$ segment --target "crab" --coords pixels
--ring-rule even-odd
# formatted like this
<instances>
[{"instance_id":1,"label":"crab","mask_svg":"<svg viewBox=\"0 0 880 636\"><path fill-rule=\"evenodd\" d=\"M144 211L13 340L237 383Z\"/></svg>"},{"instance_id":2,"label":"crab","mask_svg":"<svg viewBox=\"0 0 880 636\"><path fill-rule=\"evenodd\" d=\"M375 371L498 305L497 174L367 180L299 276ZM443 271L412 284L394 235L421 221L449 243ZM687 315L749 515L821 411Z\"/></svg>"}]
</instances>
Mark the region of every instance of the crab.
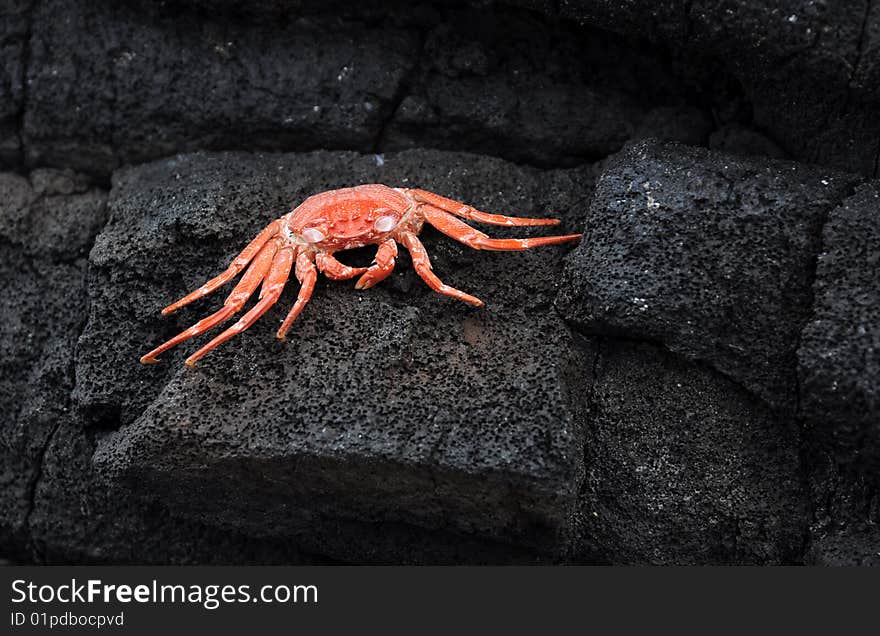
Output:
<instances>
[{"instance_id":1,"label":"crab","mask_svg":"<svg viewBox=\"0 0 880 636\"><path fill-rule=\"evenodd\" d=\"M582 235L576 234L517 239L494 239L475 229L460 219L502 226L546 226L559 224L560 220L548 218L521 218L486 213L469 206L422 189L394 188L379 184L368 184L324 192L310 197L292 211L271 223L256 236L221 274L162 310L162 315L167 315L213 292L247 269L220 309L143 356L140 360L144 364L158 363L158 356L181 343L206 332L239 312L262 283L258 302L235 323L186 359L185 364L191 367L211 350L253 325L279 299L292 268L300 284L297 300L277 331L276 337L282 341L312 295L319 271L335 281L358 277L355 287L360 290L370 288L389 276L394 268L400 242L410 252L415 271L434 291L477 307L484 305L480 299L445 284L434 274L428 254L418 236L425 221L448 236L475 249L501 251L518 251L540 246L580 240ZM333 253L368 245L378 245L375 258L369 267L351 267L337 260Z\"/></svg>"}]
</instances>

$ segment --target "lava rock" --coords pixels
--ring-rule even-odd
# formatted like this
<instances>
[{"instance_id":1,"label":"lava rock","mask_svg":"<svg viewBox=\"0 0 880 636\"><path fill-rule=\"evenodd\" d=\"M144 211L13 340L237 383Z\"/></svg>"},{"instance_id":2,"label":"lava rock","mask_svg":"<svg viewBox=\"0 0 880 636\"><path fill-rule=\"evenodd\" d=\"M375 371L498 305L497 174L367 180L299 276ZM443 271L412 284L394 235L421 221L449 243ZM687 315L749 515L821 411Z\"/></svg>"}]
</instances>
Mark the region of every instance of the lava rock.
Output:
<instances>
[{"instance_id":1,"label":"lava rock","mask_svg":"<svg viewBox=\"0 0 880 636\"><path fill-rule=\"evenodd\" d=\"M46 169L32 172L28 178L0 173L0 246L0 278L4 283L6 301L0 309L0 405L5 413L0 432L0 555L17 561L43 563L135 563L139 564L236 563L321 563L327 559L300 551L299 543L286 536L252 537L225 527L213 527L171 516L161 505L132 497L97 474L91 460L100 431L84 430L82 418L70 404L76 339L87 316L85 261L78 257L94 239L84 228L94 228L106 218L106 194L89 186L80 174ZM344 554L350 561L380 561L393 553L397 562L478 563L535 562L538 556L523 549L450 534L431 533L408 526L375 525L336 519L313 520L322 526L320 552ZM117 345L111 340L101 344L110 350ZM55 230L46 222L52 218Z\"/></svg>"},{"instance_id":2,"label":"lava rock","mask_svg":"<svg viewBox=\"0 0 880 636\"><path fill-rule=\"evenodd\" d=\"M29 542L28 560L42 564L84 563L89 564L272 564L276 563L295 564L316 562L315 558L301 554L294 543L284 538L256 539L226 529L214 528L173 518L160 506L137 500L114 488L97 474L91 461L94 448L92 437L74 418L62 417L57 430L48 442L42 459L39 479L34 485L32 509L28 518Z\"/></svg>"},{"instance_id":3,"label":"lava rock","mask_svg":"<svg viewBox=\"0 0 880 636\"><path fill-rule=\"evenodd\" d=\"M407 30L379 25L367 31L362 23L346 22L330 16L318 21L305 17L284 23L208 20L204 15L154 3L120 4L49 1L39 3L34 12L28 71L28 102L24 120L25 157L30 164L68 167L103 176L122 163L138 162L189 149L231 148L268 149L348 148L368 150L373 147L400 84L416 56L417 37Z\"/></svg>"},{"instance_id":4,"label":"lava rock","mask_svg":"<svg viewBox=\"0 0 880 636\"><path fill-rule=\"evenodd\" d=\"M806 563L812 565L846 567L880 567L880 534L877 530L877 521L874 522L864 530L843 532L839 534L822 537L812 544Z\"/></svg>"},{"instance_id":5,"label":"lava rock","mask_svg":"<svg viewBox=\"0 0 880 636\"><path fill-rule=\"evenodd\" d=\"M855 177L793 163L729 156L698 148L647 141L631 145L610 162L598 182L584 231L586 238L568 259L558 305L567 319L590 333L658 341L691 359L705 361L775 406L793 409L796 401L796 351L801 329L811 312L813 263L820 246L820 235L825 215L853 187Z\"/></svg>"},{"instance_id":6,"label":"lava rock","mask_svg":"<svg viewBox=\"0 0 880 636\"><path fill-rule=\"evenodd\" d=\"M424 146L473 151L540 165L561 166L594 161L619 150L627 140L648 135L698 143L708 134L709 118L695 106L685 106L685 89L658 57L657 52L604 32L550 22L535 13L494 8L452 10L443 21L429 30L418 67L383 137L381 147L391 150ZM616 60L613 66L606 64L609 58Z\"/></svg>"},{"instance_id":7,"label":"lava rock","mask_svg":"<svg viewBox=\"0 0 880 636\"><path fill-rule=\"evenodd\" d=\"M53 265L40 261L31 261L19 251L4 245L0 253L0 278L3 282L3 299L0 303L0 406L4 415L0 422L0 544L9 553L24 551L28 536L27 523L32 506L33 488L39 476L42 454L52 432L69 409L70 369L76 337L84 320L84 308L81 301L84 293L84 262L78 265Z\"/></svg>"},{"instance_id":8,"label":"lava rock","mask_svg":"<svg viewBox=\"0 0 880 636\"><path fill-rule=\"evenodd\" d=\"M605 341L596 349L595 374L586 438L587 475L581 495L579 549L587 560L618 564L769 564L799 562L806 533L806 498L801 486L799 458L799 430L793 422L780 417L735 384L710 369L683 360L655 346L640 343Z\"/></svg>"},{"instance_id":9,"label":"lava rock","mask_svg":"<svg viewBox=\"0 0 880 636\"><path fill-rule=\"evenodd\" d=\"M0 198L4 203L0 216L0 236L27 254L53 261L70 261L87 255L95 236L106 222L106 191L89 186L82 176L68 171L41 169L31 173L30 180L11 174L0 174Z\"/></svg>"},{"instance_id":10,"label":"lava rock","mask_svg":"<svg viewBox=\"0 0 880 636\"><path fill-rule=\"evenodd\" d=\"M634 136L635 139L653 138L664 141L674 141L689 145L705 146L714 127L707 113L693 106L685 105L677 106L662 106L654 108L646 114Z\"/></svg>"},{"instance_id":11,"label":"lava rock","mask_svg":"<svg viewBox=\"0 0 880 636\"><path fill-rule=\"evenodd\" d=\"M158 309L219 270L260 229L311 193L368 181L425 187L485 209L525 215L561 211L590 193L593 173L588 169L542 172L483 157L421 150L377 157L325 152L302 155L223 154L182 156L116 173L110 202L111 220L91 251L90 320L78 347L76 396L79 406L102 426L125 425L100 443L95 460L104 474L182 515L254 535L285 534L316 542L317 519L396 524L516 544L550 556L564 547L582 469L582 422L578 418L582 361L552 304L564 247L502 254L475 252L431 231L423 233L437 272L446 282L477 293L487 301L487 309L476 311L434 294L416 277L404 251L393 277L364 294L347 284L322 282L284 347L273 338L275 328L293 301L292 290L258 324L211 355L194 372L180 364L190 343L149 368L137 363L141 354L206 313L221 297L197 304L171 319L161 319ZM369 262L374 250L366 249L348 259ZM583 207L568 212L582 219ZM564 189L565 197L547 198Z\"/></svg>"},{"instance_id":12,"label":"lava rock","mask_svg":"<svg viewBox=\"0 0 880 636\"><path fill-rule=\"evenodd\" d=\"M822 252L819 257L814 288L814 317L804 328L798 353L802 412L812 424L815 432L837 451L839 461L860 463L868 472L875 474L880 470L880 182L874 181L860 188L831 212L823 233Z\"/></svg>"},{"instance_id":13,"label":"lava rock","mask_svg":"<svg viewBox=\"0 0 880 636\"><path fill-rule=\"evenodd\" d=\"M641 0L604 0L598 1L562 0L558 11L562 17L663 43L682 55L690 67L719 65L738 79L753 105L754 122L769 132L794 158L876 176L880 159L880 67L880 4L865 0L841 6L835 3L794 1L759 3L743 0L720 3L703 0L688 2Z\"/></svg>"},{"instance_id":14,"label":"lava rock","mask_svg":"<svg viewBox=\"0 0 880 636\"><path fill-rule=\"evenodd\" d=\"M729 154L742 155L756 155L779 159L787 158L786 152L765 135L749 127L733 123L722 126L709 135L708 146L712 149Z\"/></svg>"},{"instance_id":15,"label":"lava rock","mask_svg":"<svg viewBox=\"0 0 880 636\"><path fill-rule=\"evenodd\" d=\"M0 167L12 167L19 163L21 158L20 150L19 123L23 105L24 93L22 81L28 28L27 14L31 4L30 0L6 0L0 8Z\"/></svg>"},{"instance_id":16,"label":"lava rock","mask_svg":"<svg viewBox=\"0 0 880 636\"><path fill-rule=\"evenodd\" d=\"M0 548L9 556L25 554L29 539L28 521L33 508L34 494L41 472L43 455L54 431L69 417L74 346L85 319L85 258L77 258L80 228L94 226L95 219L100 219L103 206L102 194L96 191L66 196L44 196L35 192L26 179L16 175L0 174L0 198L5 202L0 208L0 277L4 292L0 301L0 410L3 414L0 425ZM48 208L59 225L51 229L44 214ZM72 228L72 240L66 235L65 228Z\"/></svg>"},{"instance_id":17,"label":"lava rock","mask_svg":"<svg viewBox=\"0 0 880 636\"><path fill-rule=\"evenodd\" d=\"M344 519L315 516L310 520L312 530L300 539L276 533L272 536L252 536L227 525L212 526L171 515L161 503L146 501L104 479L96 470L91 460L95 449L94 437L74 420L67 420L53 436L45 451L29 517L29 546L25 559L43 564L81 563L94 564L231 565L235 564L296 565L334 562L321 555L335 554L349 563L436 563L440 564L481 563L540 563L540 556L518 547L483 541L450 533L430 532L402 524L371 524Z\"/></svg>"},{"instance_id":18,"label":"lava rock","mask_svg":"<svg viewBox=\"0 0 880 636\"><path fill-rule=\"evenodd\" d=\"M807 428L805 449L802 453L809 475L810 496L812 505L812 518L810 526L810 543L805 555L807 564L838 566L880 566L880 477L877 472L865 471L862 466L854 465L849 458L839 460L839 454L826 446L820 437Z\"/></svg>"}]
</instances>

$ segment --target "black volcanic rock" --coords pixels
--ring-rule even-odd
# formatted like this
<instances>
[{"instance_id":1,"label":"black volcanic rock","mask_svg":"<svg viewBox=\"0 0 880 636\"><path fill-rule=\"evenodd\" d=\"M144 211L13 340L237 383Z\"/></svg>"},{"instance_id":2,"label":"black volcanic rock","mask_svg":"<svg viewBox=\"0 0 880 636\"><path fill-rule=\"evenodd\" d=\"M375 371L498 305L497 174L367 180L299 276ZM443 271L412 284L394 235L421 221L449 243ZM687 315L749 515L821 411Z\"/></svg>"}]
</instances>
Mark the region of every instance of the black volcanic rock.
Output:
<instances>
[{"instance_id":1,"label":"black volcanic rock","mask_svg":"<svg viewBox=\"0 0 880 636\"><path fill-rule=\"evenodd\" d=\"M356 12L344 3L307 3L299 8L281 2L235 7L223 2L130 3L72 3L50 0L36 5L31 32L23 131L26 162L32 166L71 167L103 177L119 166L197 149L308 150L317 148L367 151L430 147L472 151L540 165L561 166L594 161L620 149L628 139L650 136L702 144L713 126L707 108L695 103L690 90L672 72L659 50L604 32L546 20L546 16L510 7L384 7L365 3Z\"/></svg>"},{"instance_id":2,"label":"black volcanic rock","mask_svg":"<svg viewBox=\"0 0 880 636\"><path fill-rule=\"evenodd\" d=\"M829 447L826 436L808 428L805 434L805 447L802 457L809 476L809 485L812 513L810 527L810 541L805 557L808 564L839 566L880 566L880 477L876 471L865 467L865 462L855 464L837 448Z\"/></svg>"},{"instance_id":3,"label":"black volcanic rock","mask_svg":"<svg viewBox=\"0 0 880 636\"><path fill-rule=\"evenodd\" d=\"M432 293L415 275L405 255L390 280L363 294L350 284L322 282L284 347L272 335L296 293L291 290L257 325L191 370L180 364L191 343L150 368L138 363L139 355L221 303L221 294L168 320L159 317L159 308L214 273L260 229L309 194L356 183L418 184L491 210L525 215L554 212L582 216L583 208L571 208L577 190L588 193L593 181L589 170L540 173L495 160L437 152L407 152L385 156L381 167L374 157L342 153L295 155L218 154L184 156L117 173L111 200L111 221L91 253L91 312L77 358L77 400L103 423L119 415L126 426L102 442L95 458L104 473L181 514L212 525L230 526L252 535L289 534L316 545L315 519L400 523L433 531L450 531L521 544L550 555L564 547L582 471L581 360L552 304L564 247L504 254L476 252L429 231L424 235L436 271L446 282L481 295L488 307L478 312ZM547 197L562 182L568 194ZM371 259L371 249L348 259Z\"/></svg>"},{"instance_id":4,"label":"black volcanic rock","mask_svg":"<svg viewBox=\"0 0 880 636\"><path fill-rule=\"evenodd\" d=\"M0 431L0 547L7 553L23 553L28 540L28 518L33 508L34 489L40 476L43 455L53 433L69 418L74 346L85 317L85 258L76 258L82 249L80 229L99 225L103 216L105 194L95 190L63 196L37 192L26 179L16 175L0 174L0 280L4 284L0 306Z\"/></svg>"},{"instance_id":5,"label":"black volcanic rock","mask_svg":"<svg viewBox=\"0 0 880 636\"><path fill-rule=\"evenodd\" d=\"M315 560L300 553L296 544L284 538L258 539L231 531L173 518L160 506L136 500L108 484L95 470L91 460L95 445L90 434L72 417L61 417L58 429L47 442L41 463L39 479L33 486L32 507L28 517L29 558L43 564L85 563L90 564L216 564L277 563L296 564Z\"/></svg>"},{"instance_id":6,"label":"black volcanic rock","mask_svg":"<svg viewBox=\"0 0 880 636\"><path fill-rule=\"evenodd\" d=\"M26 44L27 44L29 0L5 0L0 9L0 168L13 166L21 161L20 151L19 124L24 95L23 74Z\"/></svg>"},{"instance_id":7,"label":"black volcanic rock","mask_svg":"<svg viewBox=\"0 0 880 636\"><path fill-rule=\"evenodd\" d=\"M63 166L103 175L125 162L138 162L189 149L225 148L343 148L366 150L372 149L398 87L415 57L416 35L400 28L377 26L366 32L362 25L326 17L320 21L302 18L284 24L207 20L198 13L178 12L153 3L73 3L50 0L38 3L33 20L24 133L27 160L30 164Z\"/></svg>"},{"instance_id":8,"label":"black volcanic rock","mask_svg":"<svg viewBox=\"0 0 880 636\"><path fill-rule=\"evenodd\" d=\"M654 51L598 30L578 29L569 24L550 24L539 15L496 8L451 11L444 21L428 28L419 65L407 85L407 91L385 132L382 146L391 150L424 146L470 150L553 167L597 160L619 150L627 140L648 135L692 143L704 142L712 123L701 109L685 105L685 88ZM613 66L606 64L609 58L616 60Z\"/></svg>"},{"instance_id":9,"label":"black volcanic rock","mask_svg":"<svg viewBox=\"0 0 880 636\"><path fill-rule=\"evenodd\" d=\"M799 433L796 424L774 415L764 404L716 372L680 359L652 345L605 341L598 350L586 438L587 476L581 497L578 549L590 560L622 564L797 563L806 534L806 498L801 485L799 458Z\"/></svg>"},{"instance_id":10,"label":"black volcanic rock","mask_svg":"<svg viewBox=\"0 0 880 636\"><path fill-rule=\"evenodd\" d=\"M599 180L584 230L586 238L568 259L558 305L566 318L590 333L660 341L676 352L709 363L773 405L794 408L796 392L795 355L801 328L810 315L812 270L825 215L852 187L856 179L834 172L793 163L725 155L702 149L647 141L633 144L608 164Z\"/></svg>"},{"instance_id":11,"label":"black volcanic rock","mask_svg":"<svg viewBox=\"0 0 880 636\"><path fill-rule=\"evenodd\" d=\"M729 154L740 155L756 155L779 159L787 158L786 154L779 146L766 136L748 127L737 124L728 124L717 129L709 136L708 145L711 149Z\"/></svg>"},{"instance_id":12,"label":"black volcanic rock","mask_svg":"<svg viewBox=\"0 0 880 636\"><path fill-rule=\"evenodd\" d=\"M0 406L4 415L0 421L0 544L6 551L22 552L27 541L27 518L32 505L33 488L39 474L43 450L53 431L69 410L70 370L76 337L85 315L85 308L81 302L84 292L84 265L52 265L42 261L30 261L20 251L4 245L0 253L0 278L3 282L3 299L0 306Z\"/></svg>"},{"instance_id":13,"label":"black volcanic rock","mask_svg":"<svg viewBox=\"0 0 880 636\"><path fill-rule=\"evenodd\" d=\"M880 471L880 182L874 181L859 189L831 212L823 233L822 252L818 259L815 286L815 315L804 329L798 354L802 412L811 422L816 433L825 437L829 444L837 448L839 461L858 463L875 475Z\"/></svg>"},{"instance_id":14,"label":"black volcanic rock","mask_svg":"<svg viewBox=\"0 0 880 636\"><path fill-rule=\"evenodd\" d=\"M0 555L42 563L92 562L97 563L296 562L300 559L296 546L282 540L260 541L225 531L172 519L160 507L148 506L111 492L94 471L90 460L95 446L71 403L76 340L87 318L85 253L105 219L106 193L88 186L81 175L50 170L33 171L29 180L16 175L0 173L0 276L4 291L0 312L0 484Z\"/></svg>"},{"instance_id":15,"label":"black volcanic rock","mask_svg":"<svg viewBox=\"0 0 880 636\"><path fill-rule=\"evenodd\" d=\"M69 171L60 171L52 169L39 169L30 173L30 180L11 174L0 174L0 200L4 201L0 220L0 236L27 254L55 261L73 259L86 256L94 238L106 221L106 192L90 186L84 178Z\"/></svg>"},{"instance_id":16,"label":"black volcanic rock","mask_svg":"<svg viewBox=\"0 0 880 636\"><path fill-rule=\"evenodd\" d=\"M34 488L33 505L28 521L30 550L24 556L40 563L53 564L75 563L144 564L304 564L329 562L322 554L334 554L356 563L532 563L540 561L540 556L521 547L483 541L452 533L428 532L403 524L379 523L373 524L346 519L314 517L310 518L309 547L320 550L318 554L303 553L296 538L279 532L269 536L256 536L225 526L213 526L172 515L161 503L141 500L104 479L95 469L92 461L95 445L88 431L69 419L52 437L43 457L40 477Z\"/></svg>"},{"instance_id":17,"label":"black volcanic rock","mask_svg":"<svg viewBox=\"0 0 880 636\"><path fill-rule=\"evenodd\" d=\"M837 3L782 0L767 2L736 0L722 3L700 0L689 2L642 0L562 0L558 14L582 23L642 37L668 45L681 59L680 65L689 73L708 81L719 67L735 75L752 104L755 123L769 131L784 149L801 161L813 162L876 176L880 165L880 42L880 4L866 0Z\"/></svg>"}]
</instances>

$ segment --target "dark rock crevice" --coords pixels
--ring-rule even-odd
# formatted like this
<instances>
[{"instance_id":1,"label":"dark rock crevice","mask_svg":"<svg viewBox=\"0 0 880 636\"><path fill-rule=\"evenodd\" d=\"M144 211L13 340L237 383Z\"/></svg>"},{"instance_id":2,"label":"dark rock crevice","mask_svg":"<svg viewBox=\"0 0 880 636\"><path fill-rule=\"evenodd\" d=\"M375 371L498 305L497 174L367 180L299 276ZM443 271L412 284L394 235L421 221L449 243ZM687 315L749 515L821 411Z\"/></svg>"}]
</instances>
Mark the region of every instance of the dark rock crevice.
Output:
<instances>
[{"instance_id":1,"label":"dark rock crevice","mask_svg":"<svg viewBox=\"0 0 880 636\"><path fill-rule=\"evenodd\" d=\"M43 560L32 540L31 525L31 518L36 504L37 490L43 475L43 470L46 453L61 426L68 423L59 419L49 432L40 448L32 469L32 475L27 486L27 506L24 514L22 526L26 534L24 540L34 561L39 562Z\"/></svg>"},{"instance_id":2,"label":"dark rock crevice","mask_svg":"<svg viewBox=\"0 0 880 636\"><path fill-rule=\"evenodd\" d=\"M26 10L26 27L22 52L21 71L20 81L21 83L21 103L19 111L16 118L16 129L20 145L20 153L18 165L19 170L23 172L25 169L25 163L24 159L26 155L24 136L24 123L28 102L28 74L30 62L30 53L33 23L33 17L38 0L31 0L29 5Z\"/></svg>"},{"instance_id":3,"label":"dark rock crevice","mask_svg":"<svg viewBox=\"0 0 880 636\"><path fill-rule=\"evenodd\" d=\"M574 334L574 342L582 356L589 357L587 372L580 384L583 406L582 415L586 431L591 431L592 419L596 417L598 410L596 391L597 380L599 376L604 340L600 337L588 337L580 334L576 328L568 326ZM584 524L582 516L588 513L582 509L575 514L573 521L573 537L567 555L579 562L600 564L609 562L607 555L602 554L598 546L584 547L582 537L578 536ZM591 486L590 478L595 464L591 456L589 434L583 446L584 475L578 486L578 499L583 502Z\"/></svg>"},{"instance_id":4,"label":"dark rock crevice","mask_svg":"<svg viewBox=\"0 0 880 636\"><path fill-rule=\"evenodd\" d=\"M858 31L858 36L856 44L856 51L855 58L849 80L850 85L851 85L860 67L864 54L866 34L868 29L870 17L874 0L865 0L865 7L862 19Z\"/></svg>"},{"instance_id":5,"label":"dark rock crevice","mask_svg":"<svg viewBox=\"0 0 880 636\"><path fill-rule=\"evenodd\" d=\"M854 84L861 65L866 44L866 36L869 25L869 20L872 8L873 0L865 0L865 5L861 21L858 28L858 33L855 44L854 51L854 58L850 69L844 97L841 108L841 113L847 113L851 107L854 88ZM817 35L822 31L817 30ZM826 119L826 126L829 120Z\"/></svg>"},{"instance_id":6,"label":"dark rock crevice","mask_svg":"<svg viewBox=\"0 0 880 636\"><path fill-rule=\"evenodd\" d=\"M27 96L26 71L29 63L28 50L31 34L31 18L34 0L9 0L0 10L0 169L23 172L22 131L22 123Z\"/></svg>"},{"instance_id":7,"label":"dark rock crevice","mask_svg":"<svg viewBox=\"0 0 880 636\"><path fill-rule=\"evenodd\" d=\"M373 147L374 153L379 155L383 152L389 127L397 116L399 108L406 97L410 95L419 72L425 52L425 47L427 36L423 28L416 29L418 40L414 61L408 72L403 76L396 89L387 109L387 113L379 127Z\"/></svg>"},{"instance_id":8,"label":"dark rock crevice","mask_svg":"<svg viewBox=\"0 0 880 636\"><path fill-rule=\"evenodd\" d=\"M880 178L880 141L878 141L877 150L874 161L874 169L873 174L874 178Z\"/></svg>"},{"instance_id":9,"label":"dark rock crevice","mask_svg":"<svg viewBox=\"0 0 880 636\"><path fill-rule=\"evenodd\" d=\"M815 317L816 306L815 301L815 286L820 255L825 252L824 235L832 211L853 195L859 186L864 184L864 180L859 179L854 181L848 189L843 192L837 193L837 197L833 200L829 201L822 214L813 239L817 247L810 262L806 280L809 293L809 306L811 310L798 327L795 351L800 351L803 332L806 327ZM795 398L794 415L802 416L801 402L803 393L801 385L802 381L800 369L795 373L796 393Z\"/></svg>"},{"instance_id":10,"label":"dark rock crevice","mask_svg":"<svg viewBox=\"0 0 880 636\"><path fill-rule=\"evenodd\" d=\"M878 223L877 206L880 196L877 181L861 183L847 197L831 210L823 228L822 246L813 283L813 311L809 321L802 328L798 351L798 374L800 390L799 415L804 429L804 447L802 453L811 491L812 515L810 562L833 564L875 564L880 546L879 517L873 503L880 486L877 476L880 465L880 399L880 358L880 334L877 330L880 287L876 276Z\"/></svg>"}]
</instances>

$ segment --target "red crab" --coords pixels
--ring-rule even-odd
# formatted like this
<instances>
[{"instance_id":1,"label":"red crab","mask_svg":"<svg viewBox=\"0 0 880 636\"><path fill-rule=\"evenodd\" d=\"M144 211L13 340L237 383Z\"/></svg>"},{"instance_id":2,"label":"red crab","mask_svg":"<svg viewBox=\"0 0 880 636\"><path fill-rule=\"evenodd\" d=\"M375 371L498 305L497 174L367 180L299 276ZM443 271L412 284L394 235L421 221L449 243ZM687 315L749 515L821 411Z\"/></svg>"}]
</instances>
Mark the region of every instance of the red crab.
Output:
<instances>
[{"instance_id":1,"label":"red crab","mask_svg":"<svg viewBox=\"0 0 880 636\"><path fill-rule=\"evenodd\" d=\"M251 264L219 310L143 356L141 363L158 363L157 356L186 340L206 332L239 311L262 282L259 301L235 323L188 358L185 363L190 366L220 344L248 328L279 299L292 268L301 285L296 302L276 334L281 340L311 297L319 270L333 280L344 280L359 276L356 289L367 289L389 276L394 268L398 241L409 250L416 272L435 291L478 307L483 305L482 300L444 284L433 272L427 252L417 237L425 221L447 235L475 249L502 251L515 251L581 239L581 234L519 239L493 239L455 217L490 224L508 226L557 225L559 220L520 218L485 213L463 204L421 189L392 188L379 184L370 184L324 192L310 197L289 213L271 223L252 240L224 272L193 292L161 310L166 315L212 292L229 281ZM369 267L349 267L334 258L334 252L370 245L379 245L375 259Z\"/></svg>"}]
</instances>

